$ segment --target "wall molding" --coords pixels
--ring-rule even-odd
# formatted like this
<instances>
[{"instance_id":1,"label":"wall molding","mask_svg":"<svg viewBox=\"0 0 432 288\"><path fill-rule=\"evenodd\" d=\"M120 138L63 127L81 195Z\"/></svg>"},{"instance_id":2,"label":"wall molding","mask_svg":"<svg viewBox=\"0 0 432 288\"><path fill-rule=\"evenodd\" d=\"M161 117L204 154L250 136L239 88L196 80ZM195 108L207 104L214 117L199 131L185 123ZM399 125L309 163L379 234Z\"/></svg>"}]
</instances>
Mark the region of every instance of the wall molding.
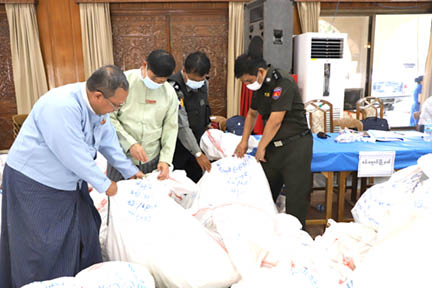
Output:
<instances>
[{"instance_id":1,"label":"wall molding","mask_svg":"<svg viewBox=\"0 0 432 288\"><path fill-rule=\"evenodd\" d=\"M381 0L377 1L371 0L318 0L320 1L314 0L292 0L295 2L311 2L330 3L335 3L339 2L344 3L348 2L353 3L402 3L408 3L412 5L416 5L414 4L419 3L431 2L431 0L417 0L413 1L407 0Z\"/></svg>"},{"instance_id":2,"label":"wall molding","mask_svg":"<svg viewBox=\"0 0 432 288\"><path fill-rule=\"evenodd\" d=\"M0 0L0 4L37 4L37 0Z\"/></svg>"},{"instance_id":3,"label":"wall molding","mask_svg":"<svg viewBox=\"0 0 432 288\"><path fill-rule=\"evenodd\" d=\"M76 3L175 3L173 2L182 3L211 2L247 2L251 0L75 0ZM7 1L5 0L0 0L0 4L1 2L2 1Z\"/></svg>"}]
</instances>

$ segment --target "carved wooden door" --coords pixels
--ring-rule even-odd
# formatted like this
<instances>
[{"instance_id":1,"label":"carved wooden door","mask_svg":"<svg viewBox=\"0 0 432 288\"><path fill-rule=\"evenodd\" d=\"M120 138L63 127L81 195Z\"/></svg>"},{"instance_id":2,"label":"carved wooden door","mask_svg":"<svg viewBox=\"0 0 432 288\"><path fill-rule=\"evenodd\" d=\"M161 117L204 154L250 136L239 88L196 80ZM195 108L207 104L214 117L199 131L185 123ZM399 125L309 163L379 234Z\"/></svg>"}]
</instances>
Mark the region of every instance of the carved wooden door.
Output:
<instances>
[{"instance_id":1,"label":"carved wooden door","mask_svg":"<svg viewBox=\"0 0 432 288\"><path fill-rule=\"evenodd\" d=\"M172 53L176 61L176 72L183 67L184 60L189 53L199 50L205 52L211 60L211 66L209 88L209 100L213 115L221 115L226 116L226 94L228 39L228 9L226 3L133 3L128 4L111 4L111 18L113 33L114 63L126 70L140 67L146 56L154 49L165 49Z\"/></svg>"},{"instance_id":2,"label":"carved wooden door","mask_svg":"<svg viewBox=\"0 0 432 288\"><path fill-rule=\"evenodd\" d=\"M11 56L9 32L8 22L4 5L0 5L0 136L0 150L5 149L9 149L13 141L13 135L12 116L17 113L15 94L13 79L12 61Z\"/></svg>"}]
</instances>

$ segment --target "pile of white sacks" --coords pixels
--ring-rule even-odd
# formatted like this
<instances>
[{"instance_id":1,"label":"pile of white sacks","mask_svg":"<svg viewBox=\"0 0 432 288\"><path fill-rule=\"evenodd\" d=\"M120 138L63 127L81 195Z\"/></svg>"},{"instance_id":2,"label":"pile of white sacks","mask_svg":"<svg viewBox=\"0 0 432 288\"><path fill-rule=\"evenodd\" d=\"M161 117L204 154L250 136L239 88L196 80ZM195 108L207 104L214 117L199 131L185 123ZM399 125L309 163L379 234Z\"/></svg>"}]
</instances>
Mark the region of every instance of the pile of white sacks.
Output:
<instances>
[{"instance_id":1,"label":"pile of white sacks","mask_svg":"<svg viewBox=\"0 0 432 288\"><path fill-rule=\"evenodd\" d=\"M385 183L374 186L363 195L353 210L356 223L337 223L331 220L324 234L313 240L301 227L297 219L289 215L277 213L261 166L250 156L241 159L227 157L213 163L212 171L205 174L197 185L190 181L182 171L173 171L169 180L157 181L156 174L150 174L146 179L120 182L118 195L111 197L106 238L102 242L107 260L118 260L139 263L147 267L155 279L157 287L384 287L413 285L418 288L423 283L428 283L428 262L432 255L429 243L428 223L432 220L432 188L427 165L432 155L421 157L418 165L404 169L396 173Z\"/></svg>"},{"instance_id":2,"label":"pile of white sacks","mask_svg":"<svg viewBox=\"0 0 432 288\"><path fill-rule=\"evenodd\" d=\"M118 182L118 194L108 199L104 194L94 191L90 193L102 218L100 237L104 260L121 262L105 262L101 265L124 265L113 277L122 277L113 282L106 270L86 278L79 276L95 270L91 267L71 278L62 278L53 280L66 281L63 287L99 287L111 287L123 279L130 279L129 284L121 284L117 287L230 287L235 288L256 287L426 287L429 282L429 261L432 257L432 250L429 245L432 234L427 228L432 221L432 153L419 158L418 164L396 172L387 182L373 186L363 194L352 211L356 222L349 223L337 223L331 220L324 234L313 239L302 229L297 219L289 215L277 213L263 170L253 157L247 156L242 159L226 157L213 163L211 172L204 175L198 184L193 183L182 171L172 171L168 180L158 182L156 173L152 173L142 180L130 180ZM33 283L30 287L52 287L53 282ZM146 285L136 284L140 277L146 278ZM98 156L99 165L105 170L106 163ZM126 267L134 267L134 276Z\"/></svg>"}]
</instances>

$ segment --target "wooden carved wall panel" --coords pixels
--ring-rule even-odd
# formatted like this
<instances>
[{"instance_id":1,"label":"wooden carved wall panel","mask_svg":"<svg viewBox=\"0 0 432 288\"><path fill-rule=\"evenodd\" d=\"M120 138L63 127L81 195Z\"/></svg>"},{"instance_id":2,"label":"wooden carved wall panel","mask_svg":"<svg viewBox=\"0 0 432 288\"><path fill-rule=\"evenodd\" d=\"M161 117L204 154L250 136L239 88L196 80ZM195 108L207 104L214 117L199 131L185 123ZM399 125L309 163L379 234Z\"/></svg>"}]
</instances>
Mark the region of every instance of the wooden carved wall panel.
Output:
<instances>
[{"instance_id":1,"label":"wooden carved wall panel","mask_svg":"<svg viewBox=\"0 0 432 288\"><path fill-rule=\"evenodd\" d=\"M210 59L211 63L209 100L214 115L226 115L226 90L227 70L228 30L228 6L219 4L215 6L201 4L183 3L177 5L164 3L155 3L147 4L139 3L133 4L111 4L111 18L113 33L114 63L125 70L140 67L146 56L154 49L165 49L172 53L176 61L176 72L182 68L184 60L189 53L199 50L206 52Z\"/></svg>"},{"instance_id":2,"label":"wooden carved wall panel","mask_svg":"<svg viewBox=\"0 0 432 288\"><path fill-rule=\"evenodd\" d=\"M43 60L48 82L49 89L67 84L86 80L84 74L81 31L80 24L80 13L78 4L73 0L38 0L38 5L36 6L39 35Z\"/></svg>"},{"instance_id":3,"label":"wooden carved wall panel","mask_svg":"<svg viewBox=\"0 0 432 288\"><path fill-rule=\"evenodd\" d=\"M5 149L9 149L13 141L12 122L12 116L17 113L13 76L9 31L8 23L4 5L0 5L0 82L0 150Z\"/></svg>"},{"instance_id":4,"label":"wooden carved wall panel","mask_svg":"<svg viewBox=\"0 0 432 288\"><path fill-rule=\"evenodd\" d=\"M197 50L205 52L208 56L211 62L211 66L209 86L209 100L213 115L221 115L226 116L227 105L226 92L227 70L228 32L228 15L203 15L201 16L197 15L173 15L172 20L172 53L179 64L176 70L181 69L184 61L188 54Z\"/></svg>"},{"instance_id":5,"label":"wooden carved wall panel","mask_svg":"<svg viewBox=\"0 0 432 288\"><path fill-rule=\"evenodd\" d=\"M113 38L114 60L115 64L125 70L139 68L142 64L146 57L152 50L159 49L169 50L169 18L165 15L155 15L151 17L139 13L139 11L130 13L117 12L113 9L111 17L113 33Z\"/></svg>"}]
</instances>

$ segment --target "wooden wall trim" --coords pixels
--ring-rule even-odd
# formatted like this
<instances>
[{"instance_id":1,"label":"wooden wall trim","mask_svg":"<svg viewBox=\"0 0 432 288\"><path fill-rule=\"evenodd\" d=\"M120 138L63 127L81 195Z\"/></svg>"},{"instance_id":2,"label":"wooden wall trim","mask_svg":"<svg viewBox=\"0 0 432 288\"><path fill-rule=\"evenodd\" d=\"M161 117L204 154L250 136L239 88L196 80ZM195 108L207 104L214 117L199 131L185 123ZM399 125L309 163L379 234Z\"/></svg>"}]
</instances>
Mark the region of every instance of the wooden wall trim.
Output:
<instances>
[{"instance_id":1,"label":"wooden wall trim","mask_svg":"<svg viewBox=\"0 0 432 288\"><path fill-rule=\"evenodd\" d=\"M193 3L202 2L200 3L207 2L247 2L251 0L75 0L76 3L171 3L175 2L188 3Z\"/></svg>"},{"instance_id":2,"label":"wooden wall trim","mask_svg":"<svg viewBox=\"0 0 432 288\"><path fill-rule=\"evenodd\" d=\"M37 0L0 0L0 4L36 4Z\"/></svg>"},{"instance_id":3,"label":"wooden wall trim","mask_svg":"<svg viewBox=\"0 0 432 288\"><path fill-rule=\"evenodd\" d=\"M146 15L150 16L158 13L163 14L169 14L173 15L177 14L186 15L226 15L228 12L228 7L227 2L224 3L221 2L217 3L204 3L200 5L190 5L193 3L160 3L156 4L146 3L111 3L111 14L132 15L138 14L141 15Z\"/></svg>"},{"instance_id":4,"label":"wooden wall trim","mask_svg":"<svg viewBox=\"0 0 432 288\"><path fill-rule=\"evenodd\" d=\"M336 2L326 2L321 4L321 16L332 16L336 11L336 7L338 15L365 15L388 14L402 14L407 13L405 14L419 13L419 14L432 12L432 2L409 2L411 3L403 2L394 3L388 2L349 2L341 3L338 7Z\"/></svg>"},{"instance_id":5,"label":"wooden wall trim","mask_svg":"<svg viewBox=\"0 0 432 288\"><path fill-rule=\"evenodd\" d=\"M423 3L427 2L431 2L431 0L417 0L413 1L407 0L381 0L377 1L371 0L317 0L292 0L295 2L315 2L326 3L349 2L368 3L383 3L381 2L389 3L393 2L395 3L399 3L404 2L408 4L414 5L419 2Z\"/></svg>"}]
</instances>

